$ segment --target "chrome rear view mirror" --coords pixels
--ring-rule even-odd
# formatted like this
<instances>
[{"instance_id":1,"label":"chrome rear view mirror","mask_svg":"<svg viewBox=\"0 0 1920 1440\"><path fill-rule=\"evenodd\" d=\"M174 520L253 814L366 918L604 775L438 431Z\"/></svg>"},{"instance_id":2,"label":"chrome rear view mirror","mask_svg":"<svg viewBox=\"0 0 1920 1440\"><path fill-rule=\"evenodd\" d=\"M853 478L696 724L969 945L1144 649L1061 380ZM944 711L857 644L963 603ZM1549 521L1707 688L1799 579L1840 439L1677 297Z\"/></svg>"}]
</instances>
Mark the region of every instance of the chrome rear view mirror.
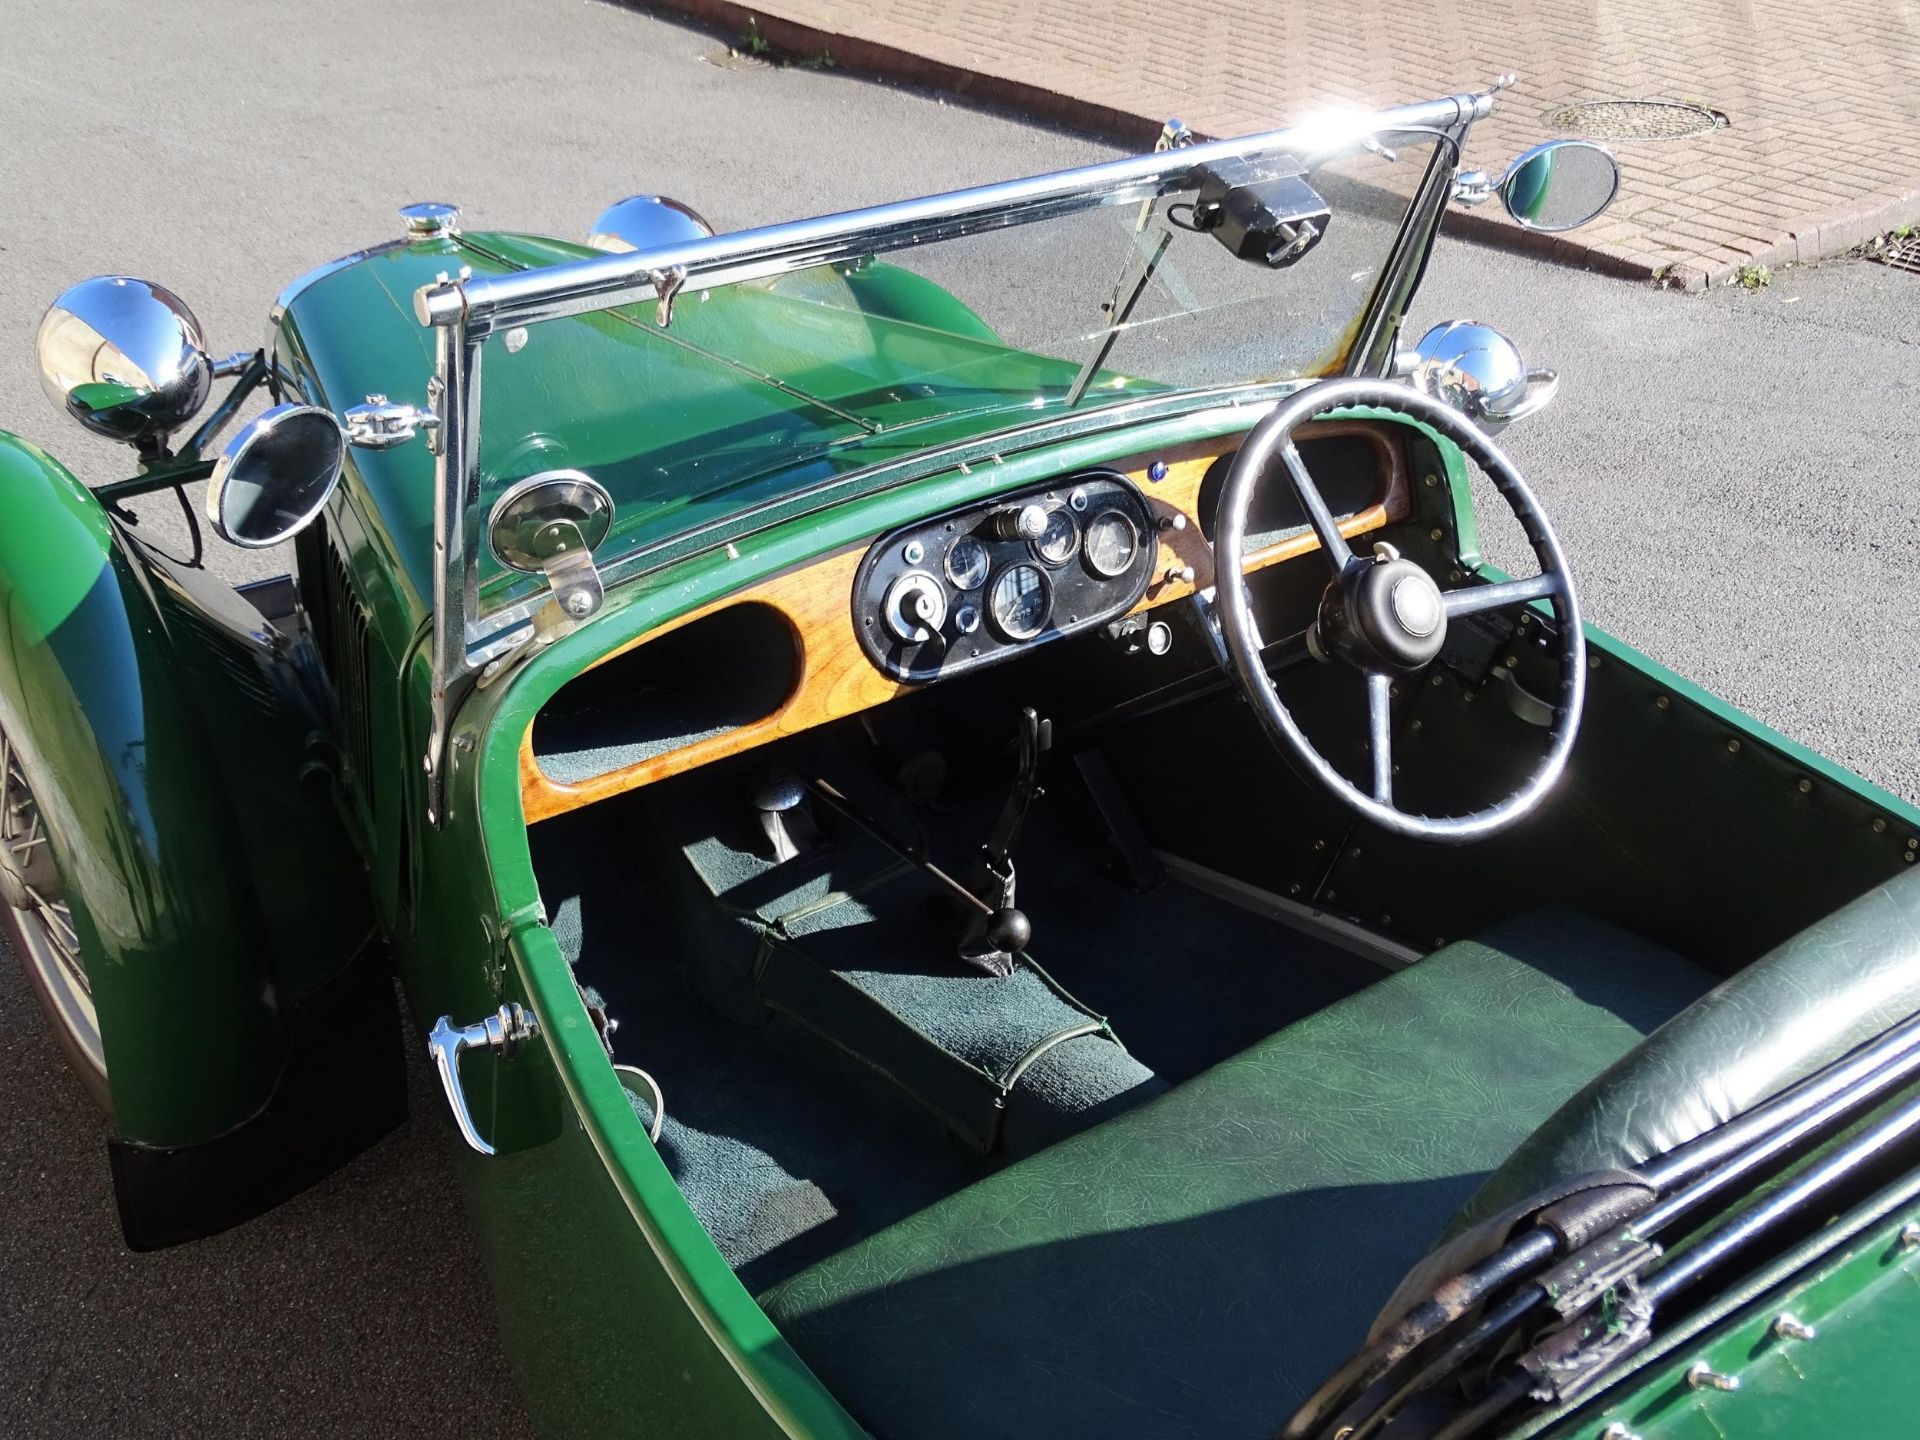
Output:
<instances>
[{"instance_id":1,"label":"chrome rear view mirror","mask_svg":"<svg viewBox=\"0 0 1920 1440\"><path fill-rule=\"evenodd\" d=\"M344 431L333 413L315 406L284 404L267 409L238 432L217 461L209 481L206 504L208 517L220 537L245 548L266 548L293 537L320 513L343 472L346 443Z\"/></svg>"},{"instance_id":2,"label":"chrome rear view mirror","mask_svg":"<svg viewBox=\"0 0 1920 1440\"><path fill-rule=\"evenodd\" d=\"M1607 209L1617 194L1621 175L1613 153L1593 142L1582 140L1552 140L1527 150L1510 166L1499 187L1502 201L1510 216L1524 228L1546 232L1569 231L1591 222Z\"/></svg>"},{"instance_id":3,"label":"chrome rear view mirror","mask_svg":"<svg viewBox=\"0 0 1920 1440\"><path fill-rule=\"evenodd\" d=\"M1467 207L1477 206L1497 190L1510 216L1524 228L1548 233L1572 230L1591 222L1607 209L1617 195L1621 176L1616 159L1607 148L1588 140L1562 139L1545 142L1522 153L1496 182L1483 171L1462 171L1455 177L1452 200Z\"/></svg>"},{"instance_id":4,"label":"chrome rear view mirror","mask_svg":"<svg viewBox=\"0 0 1920 1440\"><path fill-rule=\"evenodd\" d=\"M598 610L605 593L591 554L608 536L614 517L614 504L605 487L581 470L561 469L535 474L509 487L491 509L487 530L490 548L501 565L524 573L545 574L564 613L575 620L585 619Z\"/></svg>"}]
</instances>

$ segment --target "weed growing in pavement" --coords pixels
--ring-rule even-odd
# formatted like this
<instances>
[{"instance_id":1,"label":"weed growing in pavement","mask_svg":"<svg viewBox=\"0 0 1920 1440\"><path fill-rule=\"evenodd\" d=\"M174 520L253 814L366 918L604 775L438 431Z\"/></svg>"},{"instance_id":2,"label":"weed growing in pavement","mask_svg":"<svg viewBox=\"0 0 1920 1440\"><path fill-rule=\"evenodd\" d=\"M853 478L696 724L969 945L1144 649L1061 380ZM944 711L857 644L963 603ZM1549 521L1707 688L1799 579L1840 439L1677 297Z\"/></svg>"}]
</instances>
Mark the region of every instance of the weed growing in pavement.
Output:
<instances>
[{"instance_id":1,"label":"weed growing in pavement","mask_svg":"<svg viewBox=\"0 0 1920 1440\"><path fill-rule=\"evenodd\" d=\"M1747 264L1739 267L1730 281L1749 291L1756 291L1767 288L1771 284L1772 274L1770 267L1758 264Z\"/></svg>"},{"instance_id":2,"label":"weed growing in pavement","mask_svg":"<svg viewBox=\"0 0 1920 1440\"><path fill-rule=\"evenodd\" d=\"M759 31L757 18L749 17L748 26L741 40L741 48L748 54L755 57L765 57L771 49L770 41Z\"/></svg>"}]
</instances>

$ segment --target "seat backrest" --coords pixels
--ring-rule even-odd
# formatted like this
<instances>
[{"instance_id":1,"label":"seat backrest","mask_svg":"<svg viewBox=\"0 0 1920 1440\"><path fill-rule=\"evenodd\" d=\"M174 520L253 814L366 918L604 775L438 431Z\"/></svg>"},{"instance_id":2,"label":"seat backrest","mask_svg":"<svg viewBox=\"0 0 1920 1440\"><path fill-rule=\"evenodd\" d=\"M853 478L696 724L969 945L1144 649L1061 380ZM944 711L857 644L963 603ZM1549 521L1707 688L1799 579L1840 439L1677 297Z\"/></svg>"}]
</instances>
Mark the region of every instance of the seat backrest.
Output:
<instances>
[{"instance_id":1,"label":"seat backrest","mask_svg":"<svg viewBox=\"0 0 1920 1440\"><path fill-rule=\"evenodd\" d=\"M1722 983L1655 1031L1564 1104L1489 1177L1448 1229L1452 1235L1533 1195L1585 1172L1626 1169L1703 1134L1844 1054L1920 1007L1920 872L1908 871L1817 922Z\"/></svg>"}]
</instances>

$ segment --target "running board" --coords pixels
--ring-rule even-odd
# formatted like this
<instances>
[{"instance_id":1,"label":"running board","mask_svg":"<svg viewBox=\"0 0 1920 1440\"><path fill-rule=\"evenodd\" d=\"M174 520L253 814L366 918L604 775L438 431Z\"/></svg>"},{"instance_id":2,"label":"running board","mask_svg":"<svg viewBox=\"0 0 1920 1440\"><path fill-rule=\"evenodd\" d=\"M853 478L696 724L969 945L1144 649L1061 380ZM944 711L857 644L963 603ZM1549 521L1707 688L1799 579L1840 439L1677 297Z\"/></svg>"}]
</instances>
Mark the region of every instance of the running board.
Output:
<instances>
[{"instance_id":1,"label":"running board","mask_svg":"<svg viewBox=\"0 0 1920 1440\"><path fill-rule=\"evenodd\" d=\"M1384 968L1397 971L1422 960L1423 952L1384 936L1352 920L1282 896L1159 849L1157 855L1171 878L1240 908L1317 938Z\"/></svg>"}]
</instances>

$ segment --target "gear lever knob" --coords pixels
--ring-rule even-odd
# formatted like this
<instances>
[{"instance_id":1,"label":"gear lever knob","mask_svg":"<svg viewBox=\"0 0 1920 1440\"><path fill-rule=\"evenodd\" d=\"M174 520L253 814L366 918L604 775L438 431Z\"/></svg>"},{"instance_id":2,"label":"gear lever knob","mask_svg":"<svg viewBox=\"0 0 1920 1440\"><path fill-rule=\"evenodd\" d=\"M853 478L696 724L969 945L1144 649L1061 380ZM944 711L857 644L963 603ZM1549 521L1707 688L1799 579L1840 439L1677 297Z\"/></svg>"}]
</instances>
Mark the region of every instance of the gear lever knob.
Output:
<instances>
[{"instance_id":1,"label":"gear lever knob","mask_svg":"<svg viewBox=\"0 0 1920 1440\"><path fill-rule=\"evenodd\" d=\"M985 937L994 950L1014 954L1024 951L1033 936L1031 922L1020 909L1010 907L997 908L988 918L985 927Z\"/></svg>"}]
</instances>

